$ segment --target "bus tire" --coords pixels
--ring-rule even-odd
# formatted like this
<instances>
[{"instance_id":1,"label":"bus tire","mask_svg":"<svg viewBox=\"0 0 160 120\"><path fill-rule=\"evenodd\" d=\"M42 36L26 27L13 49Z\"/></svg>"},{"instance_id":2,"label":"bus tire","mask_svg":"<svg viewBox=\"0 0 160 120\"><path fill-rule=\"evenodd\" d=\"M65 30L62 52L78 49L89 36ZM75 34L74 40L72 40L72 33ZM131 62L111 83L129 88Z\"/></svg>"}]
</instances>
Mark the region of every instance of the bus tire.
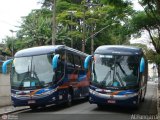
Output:
<instances>
[{"instance_id":1,"label":"bus tire","mask_svg":"<svg viewBox=\"0 0 160 120\"><path fill-rule=\"evenodd\" d=\"M134 106L132 107L137 110L138 110L140 105L142 95L142 91L138 96L137 100L137 104Z\"/></svg>"},{"instance_id":2,"label":"bus tire","mask_svg":"<svg viewBox=\"0 0 160 120\"><path fill-rule=\"evenodd\" d=\"M139 103L137 99L137 104L136 104L131 107L135 110L138 110L140 106L140 97L139 99Z\"/></svg>"},{"instance_id":3,"label":"bus tire","mask_svg":"<svg viewBox=\"0 0 160 120\"><path fill-rule=\"evenodd\" d=\"M38 106L30 106L30 109L35 110L37 110Z\"/></svg>"},{"instance_id":4,"label":"bus tire","mask_svg":"<svg viewBox=\"0 0 160 120\"><path fill-rule=\"evenodd\" d=\"M145 87L145 90L142 100L143 103L145 101L146 89Z\"/></svg>"},{"instance_id":5,"label":"bus tire","mask_svg":"<svg viewBox=\"0 0 160 120\"><path fill-rule=\"evenodd\" d=\"M141 102L144 102L145 98L145 94L141 100ZM142 98L142 95L141 96Z\"/></svg>"},{"instance_id":6,"label":"bus tire","mask_svg":"<svg viewBox=\"0 0 160 120\"><path fill-rule=\"evenodd\" d=\"M47 105L42 105L41 108L45 108L46 106Z\"/></svg>"},{"instance_id":7,"label":"bus tire","mask_svg":"<svg viewBox=\"0 0 160 120\"><path fill-rule=\"evenodd\" d=\"M134 105L136 106L132 106L132 107L134 110L138 110L139 108L139 104Z\"/></svg>"},{"instance_id":8,"label":"bus tire","mask_svg":"<svg viewBox=\"0 0 160 120\"><path fill-rule=\"evenodd\" d=\"M85 100L89 101L89 96L87 96L86 95Z\"/></svg>"},{"instance_id":9,"label":"bus tire","mask_svg":"<svg viewBox=\"0 0 160 120\"><path fill-rule=\"evenodd\" d=\"M97 106L99 109L103 109L105 107L103 105L99 104L97 104Z\"/></svg>"},{"instance_id":10,"label":"bus tire","mask_svg":"<svg viewBox=\"0 0 160 120\"><path fill-rule=\"evenodd\" d=\"M70 107L72 104L72 97L71 93L68 93L67 100L67 104L66 102L67 107Z\"/></svg>"},{"instance_id":11,"label":"bus tire","mask_svg":"<svg viewBox=\"0 0 160 120\"><path fill-rule=\"evenodd\" d=\"M142 90L141 92L139 100L139 103L141 103L142 99Z\"/></svg>"}]
</instances>

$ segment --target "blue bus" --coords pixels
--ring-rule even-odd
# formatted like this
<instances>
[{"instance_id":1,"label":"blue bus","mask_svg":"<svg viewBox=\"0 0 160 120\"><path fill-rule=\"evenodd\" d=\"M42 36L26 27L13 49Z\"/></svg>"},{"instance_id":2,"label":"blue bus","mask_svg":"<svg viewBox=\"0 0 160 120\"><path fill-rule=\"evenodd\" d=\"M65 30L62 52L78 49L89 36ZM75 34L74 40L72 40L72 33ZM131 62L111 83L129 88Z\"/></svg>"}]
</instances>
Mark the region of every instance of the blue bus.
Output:
<instances>
[{"instance_id":1,"label":"blue bus","mask_svg":"<svg viewBox=\"0 0 160 120\"><path fill-rule=\"evenodd\" d=\"M71 105L72 100L88 97L89 93L90 72L88 68L87 72L84 68L84 61L88 54L79 51L69 47L62 45L55 45L53 46L44 46L29 48L18 51L15 55L12 63L12 67L10 75L11 87L11 98L13 106L17 107L18 106L30 106L31 109L35 109L38 107L43 107L50 104L57 104L66 103L67 105ZM7 72L6 68L7 64L13 60L9 60L3 63L3 73Z\"/></svg>"},{"instance_id":2,"label":"blue bus","mask_svg":"<svg viewBox=\"0 0 160 120\"><path fill-rule=\"evenodd\" d=\"M90 56L90 59L92 59L92 67L91 78L91 82L89 90L89 102L92 104L97 104L98 107L102 107L102 106L111 104L115 105L130 106L137 108L138 108L140 102L144 100L146 92L147 85L148 71L148 64L145 56L141 48L133 47L129 46L113 45L104 45L99 47L95 50L95 51L93 56ZM85 68L88 69L86 64Z\"/></svg>"}]
</instances>

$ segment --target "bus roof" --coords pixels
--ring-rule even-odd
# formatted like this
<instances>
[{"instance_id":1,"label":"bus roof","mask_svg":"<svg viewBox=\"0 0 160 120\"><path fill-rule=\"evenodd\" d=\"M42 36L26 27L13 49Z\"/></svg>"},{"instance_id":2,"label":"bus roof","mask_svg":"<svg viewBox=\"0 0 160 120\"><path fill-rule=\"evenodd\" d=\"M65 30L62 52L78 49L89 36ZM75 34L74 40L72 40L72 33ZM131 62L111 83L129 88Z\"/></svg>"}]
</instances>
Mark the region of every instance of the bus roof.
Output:
<instances>
[{"instance_id":1,"label":"bus roof","mask_svg":"<svg viewBox=\"0 0 160 120\"><path fill-rule=\"evenodd\" d=\"M130 46L118 45L104 45L99 47L95 50L95 52L93 53L98 54L104 54L119 55L142 55L143 53L142 49L137 47Z\"/></svg>"},{"instance_id":2,"label":"bus roof","mask_svg":"<svg viewBox=\"0 0 160 120\"><path fill-rule=\"evenodd\" d=\"M64 45L49 45L47 46L41 46L29 48L18 51L14 56L15 57L25 57L29 56L40 55L45 54L52 53L60 49L66 49L72 51L74 51L72 52L79 54L77 53L84 55L85 56L89 55L87 54L72 48L68 47Z\"/></svg>"}]
</instances>

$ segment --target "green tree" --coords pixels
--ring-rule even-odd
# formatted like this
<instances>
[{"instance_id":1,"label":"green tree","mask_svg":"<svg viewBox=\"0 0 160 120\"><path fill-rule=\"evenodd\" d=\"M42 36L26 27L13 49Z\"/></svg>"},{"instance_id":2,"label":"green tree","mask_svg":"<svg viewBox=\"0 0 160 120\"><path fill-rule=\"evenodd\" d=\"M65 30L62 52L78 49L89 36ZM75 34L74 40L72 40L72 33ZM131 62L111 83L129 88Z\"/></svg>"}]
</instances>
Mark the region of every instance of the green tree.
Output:
<instances>
[{"instance_id":1,"label":"green tree","mask_svg":"<svg viewBox=\"0 0 160 120\"><path fill-rule=\"evenodd\" d=\"M134 15L130 23L131 27L132 33L139 33L143 30L147 30L149 34L151 41L155 49L155 51L150 51L149 50L148 55L150 59L150 60L156 63L158 67L158 76L160 79L160 58L159 60L160 52L160 11L160 7L159 0L151 0L153 1L147 0L139 0L139 2L144 9L144 11L139 11L135 14Z\"/></svg>"},{"instance_id":2,"label":"green tree","mask_svg":"<svg viewBox=\"0 0 160 120\"><path fill-rule=\"evenodd\" d=\"M63 6L63 9L61 9L60 14L58 10L57 20L57 24L61 24L63 26L68 26L68 31L66 36L71 36L71 40L72 39L75 41L74 48L76 48L76 43L78 43L82 44L82 40L85 33L86 45L86 52L90 53L90 39L89 39L92 33L93 34L108 26L108 27L94 37L95 44L95 48L99 46L99 45L108 44L121 44L127 41L129 32L128 29L128 16L132 15L134 12L132 8L130 3L128 2L121 1L121 5L119 6L116 4L109 2L105 2L101 1L97 2L98 1L93 1L93 3L86 2L86 0L81 1L81 3L67 0L59 0L59 2L64 1L62 2L67 2L67 7ZM73 17L71 20L71 14L68 13L68 11L76 11L72 17ZM85 18L85 32L84 31L83 27L84 20ZM57 0L57 4L62 4L60 3L59 3ZM80 48L77 48L81 50L81 45ZM67 44L67 45L71 46L68 44ZM71 29L72 26L72 31Z\"/></svg>"},{"instance_id":3,"label":"green tree","mask_svg":"<svg viewBox=\"0 0 160 120\"><path fill-rule=\"evenodd\" d=\"M18 39L19 37L22 41L25 40L26 45L30 47L31 46L38 46L48 44L51 42L51 15L52 17L51 11L45 8L42 9L34 10L27 16L23 18L23 22L21 26L21 28L17 35L18 35Z\"/></svg>"},{"instance_id":4,"label":"green tree","mask_svg":"<svg viewBox=\"0 0 160 120\"><path fill-rule=\"evenodd\" d=\"M123 44L129 39L128 35L130 31L128 29L128 22L129 18L134 12L132 8L130 3L126 1L120 0L117 3L116 0L91 0L77 0L56 0L57 4L56 5L56 15L57 27L56 44L65 44L70 47L71 43L71 40L73 40L73 47L77 49L81 50L82 46L82 39L86 39L86 51L84 52L90 53L91 43L91 35L95 34L93 39L95 43L94 48L98 47L99 45L108 44ZM40 0L43 4L41 9L37 10L33 10L29 15L23 18L23 21L19 31L17 33L16 42L17 46L16 48L17 50L28 47L51 44L52 26L52 10L51 10L53 2L52 0ZM72 13L68 11L77 11L71 14Z\"/></svg>"}]
</instances>

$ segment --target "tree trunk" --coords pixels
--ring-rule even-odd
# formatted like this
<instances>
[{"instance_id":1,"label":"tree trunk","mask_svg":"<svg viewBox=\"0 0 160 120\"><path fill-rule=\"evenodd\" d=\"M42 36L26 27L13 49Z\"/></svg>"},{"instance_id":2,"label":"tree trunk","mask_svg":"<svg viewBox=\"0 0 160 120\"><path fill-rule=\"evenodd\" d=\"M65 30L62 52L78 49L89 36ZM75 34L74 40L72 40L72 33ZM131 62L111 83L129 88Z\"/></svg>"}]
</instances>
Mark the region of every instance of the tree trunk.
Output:
<instances>
[{"instance_id":1,"label":"tree trunk","mask_svg":"<svg viewBox=\"0 0 160 120\"><path fill-rule=\"evenodd\" d=\"M158 88L160 91L160 63L158 66L157 64L158 76Z\"/></svg>"}]
</instances>

